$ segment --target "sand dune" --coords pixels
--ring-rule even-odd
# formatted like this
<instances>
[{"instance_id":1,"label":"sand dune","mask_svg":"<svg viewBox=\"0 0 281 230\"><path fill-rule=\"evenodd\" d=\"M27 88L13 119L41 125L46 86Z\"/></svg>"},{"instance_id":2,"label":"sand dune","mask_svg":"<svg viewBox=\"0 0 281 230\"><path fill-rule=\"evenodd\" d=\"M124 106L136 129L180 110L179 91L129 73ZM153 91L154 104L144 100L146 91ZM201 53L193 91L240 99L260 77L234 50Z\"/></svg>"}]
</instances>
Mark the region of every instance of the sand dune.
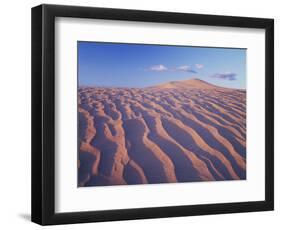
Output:
<instances>
[{"instance_id":1,"label":"sand dune","mask_svg":"<svg viewBox=\"0 0 281 230\"><path fill-rule=\"evenodd\" d=\"M149 88L164 89L199 89L197 88L204 89L223 89L227 90L227 89L211 84L199 79L192 79L188 80L178 81L173 81L166 83L158 85Z\"/></svg>"},{"instance_id":2,"label":"sand dune","mask_svg":"<svg viewBox=\"0 0 281 230\"><path fill-rule=\"evenodd\" d=\"M119 88L85 87L79 88L79 99L78 104L79 128L78 186L85 186L135 184L210 181L233 180L246 179L246 91L222 88L197 79L183 81L171 82L148 88Z\"/></svg>"}]
</instances>

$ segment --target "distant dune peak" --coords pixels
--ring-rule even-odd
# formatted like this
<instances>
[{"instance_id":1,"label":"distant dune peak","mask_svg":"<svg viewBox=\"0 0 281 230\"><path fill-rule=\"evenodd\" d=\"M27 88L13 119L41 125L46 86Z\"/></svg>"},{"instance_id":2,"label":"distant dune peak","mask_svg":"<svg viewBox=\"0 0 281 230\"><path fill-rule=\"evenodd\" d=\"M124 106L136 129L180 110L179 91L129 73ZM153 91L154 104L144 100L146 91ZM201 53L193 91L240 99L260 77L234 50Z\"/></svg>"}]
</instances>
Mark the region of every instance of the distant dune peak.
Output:
<instances>
[{"instance_id":1,"label":"distant dune peak","mask_svg":"<svg viewBox=\"0 0 281 230\"><path fill-rule=\"evenodd\" d=\"M192 79L176 81L173 81L161 84L152 87L150 88L168 89L180 89L185 88L190 89L194 88L199 89L216 89L220 88L221 89L222 87L214 85L203 80L196 78Z\"/></svg>"}]
</instances>

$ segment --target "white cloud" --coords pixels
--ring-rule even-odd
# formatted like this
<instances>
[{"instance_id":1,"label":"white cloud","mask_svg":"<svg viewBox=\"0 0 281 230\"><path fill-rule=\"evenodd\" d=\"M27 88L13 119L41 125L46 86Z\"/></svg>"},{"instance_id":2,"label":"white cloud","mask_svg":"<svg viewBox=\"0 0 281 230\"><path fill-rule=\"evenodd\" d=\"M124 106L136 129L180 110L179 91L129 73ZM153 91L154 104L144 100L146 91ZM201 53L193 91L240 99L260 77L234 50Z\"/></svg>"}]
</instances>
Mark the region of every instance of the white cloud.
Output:
<instances>
[{"instance_id":1,"label":"white cloud","mask_svg":"<svg viewBox=\"0 0 281 230\"><path fill-rule=\"evenodd\" d=\"M159 72L167 71L168 69L168 68L161 64L157 65L155 65L150 67L149 70Z\"/></svg>"},{"instance_id":2,"label":"white cloud","mask_svg":"<svg viewBox=\"0 0 281 230\"><path fill-rule=\"evenodd\" d=\"M195 64L195 65L197 69L201 69L205 66L202 64Z\"/></svg>"},{"instance_id":3,"label":"white cloud","mask_svg":"<svg viewBox=\"0 0 281 230\"><path fill-rule=\"evenodd\" d=\"M177 71L187 72L194 73L198 73L196 71L191 68L191 67L187 65L182 65L184 66L179 66L174 69Z\"/></svg>"},{"instance_id":4,"label":"white cloud","mask_svg":"<svg viewBox=\"0 0 281 230\"><path fill-rule=\"evenodd\" d=\"M232 72L226 72L224 73L217 73L211 76L211 77L221 79L228 80L232 81L237 79L236 78L237 74Z\"/></svg>"},{"instance_id":5,"label":"white cloud","mask_svg":"<svg viewBox=\"0 0 281 230\"><path fill-rule=\"evenodd\" d=\"M180 66L176 68L176 70L181 71L189 71L190 70L190 66L184 65L182 66Z\"/></svg>"},{"instance_id":6,"label":"white cloud","mask_svg":"<svg viewBox=\"0 0 281 230\"><path fill-rule=\"evenodd\" d=\"M190 67L191 66L185 65L180 66L173 68L167 67L162 64L158 64L160 65L154 65L150 67L147 69L146 70L158 72L173 71L183 72L198 73Z\"/></svg>"}]
</instances>

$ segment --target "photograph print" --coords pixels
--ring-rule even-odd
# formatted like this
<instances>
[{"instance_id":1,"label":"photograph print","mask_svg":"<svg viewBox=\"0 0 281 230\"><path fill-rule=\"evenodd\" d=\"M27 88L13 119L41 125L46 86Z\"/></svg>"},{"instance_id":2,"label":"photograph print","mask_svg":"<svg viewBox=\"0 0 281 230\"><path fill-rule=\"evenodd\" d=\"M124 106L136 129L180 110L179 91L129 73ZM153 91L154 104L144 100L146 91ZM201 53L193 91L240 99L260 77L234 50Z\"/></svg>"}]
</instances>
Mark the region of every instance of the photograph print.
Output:
<instances>
[{"instance_id":1,"label":"photograph print","mask_svg":"<svg viewBox=\"0 0 281 230\"><path fill-rule=\"evenodd\" d=\"M78 101L77 105L78 123L78 164L77 173L78 187L148 184L191 182L206 182L217 181L246 180L246 56L247 50L243 48L219 47L204 47L146 44L113 43L88 41L77 41L77 48Z\"/></svg>"}]
</instances>

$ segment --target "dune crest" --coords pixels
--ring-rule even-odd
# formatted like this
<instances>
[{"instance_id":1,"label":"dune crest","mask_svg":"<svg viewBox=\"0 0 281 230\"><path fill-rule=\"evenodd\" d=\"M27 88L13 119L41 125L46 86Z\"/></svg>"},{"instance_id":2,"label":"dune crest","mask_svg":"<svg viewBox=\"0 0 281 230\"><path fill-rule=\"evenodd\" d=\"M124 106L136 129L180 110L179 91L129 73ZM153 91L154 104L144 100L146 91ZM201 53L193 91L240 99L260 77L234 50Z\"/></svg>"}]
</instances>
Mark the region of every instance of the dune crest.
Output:
<instances>
[{"instance_id":1,"label":"dune crest","mask_svg":"<svg viewBox=\"0 0 281 230\"><path fill-rule=\"evenodd\" d=\"M233 180L246 179L246 91L219 87L198 79L192 79L183 81L174 81L143 89L127 88L81 87L78 92L79 140L78 186L97 186L131 184L140 184Z\"/></svg>"},{"instance_id":2,"label":"dune crest","mask_svg":"<svg viewBox=\"0 0 281 230\"><path fill-rule=\"evenodd\" d=\"M218 86L214 85L205 81L195 78L193 79L178 81L173 81L166 83L153 86L149 88L160 89L228 89Z\"/></svg>"}]
</instances>

